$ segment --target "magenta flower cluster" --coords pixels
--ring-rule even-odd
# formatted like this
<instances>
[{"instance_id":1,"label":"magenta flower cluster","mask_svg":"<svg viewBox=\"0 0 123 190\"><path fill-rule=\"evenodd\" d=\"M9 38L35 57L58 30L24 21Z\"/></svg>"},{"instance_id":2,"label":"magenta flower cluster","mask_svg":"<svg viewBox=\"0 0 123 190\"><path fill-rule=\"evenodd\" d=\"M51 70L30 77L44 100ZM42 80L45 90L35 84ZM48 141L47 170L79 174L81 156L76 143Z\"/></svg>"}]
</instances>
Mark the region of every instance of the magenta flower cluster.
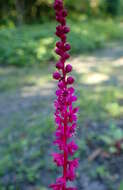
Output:
<instances>
[{"instance_id":1,"label":"magenta flower cluster","mask_svg":"<svg viewBox=\"0 0 123 190\"><path fill-rule=\"evenodd\" d=\"M70 28L66 25L66 21L67 11L64 7L63 4L63 0L55 0L54 4L54 8L56 13L56 20L60 23L56 28L56 34L60 39L61 40L56 43L56 49L55 51L60 57L59 61L56 64L57 72L56 70L53 74L53 78L57 80L58 80L58 89L56 90L56 94L57 98L54 103L55 109L55 120L57 127L55 135L56 135L56 140L55 138L54 144L58 146L59 150L60 150L59 153L54 153L52 154L54 162L55 162L58 167L62 167L63 171L63 172L62 176L57 179L55 183L50 185L50 187L54 190L77 190L77 188L75 187L66 187L68 186L67 182L70 181L74 181L75 177L76 177L75 170L78 166L78 158L72 158L72 157L77 150L78 148L74 140L74 135L76 127L77 116L78 108L73 108L73 104L77 99L77 98L74 94L74 89L71 85L75 82L73 77L69 75L72 70L72 66L69 64L65 64L66 61L70 56L68 52L71 48L70 44L68 43L67 42L66 34L70 31Z\"/></svg>"}]
</instances>

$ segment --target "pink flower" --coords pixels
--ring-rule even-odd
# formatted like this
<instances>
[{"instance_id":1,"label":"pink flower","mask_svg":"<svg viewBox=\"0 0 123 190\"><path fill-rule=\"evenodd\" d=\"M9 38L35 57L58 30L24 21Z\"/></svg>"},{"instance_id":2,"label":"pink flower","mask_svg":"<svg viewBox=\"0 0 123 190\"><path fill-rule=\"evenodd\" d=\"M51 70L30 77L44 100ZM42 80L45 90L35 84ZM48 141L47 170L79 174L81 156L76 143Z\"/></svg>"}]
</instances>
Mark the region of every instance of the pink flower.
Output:
<instances>
[{"instance_id":1,"label":"pink flower","mask_svg":"<svg viewBox=\"0 0 123 190\"><path fill-rule=\"evenodd\" d=\"M63 190L63 189L65 186L65 179L62 177L57 179L55 184L51 184L50 187L51 188L54 190Z\"/></svg>"},{"instance_id":2,"label":"pink flower","mask_svg":"<svg viewBox=\"0 0 123 190\"><path fill-rule=\"evenodd\" d=\"M74 180L76 176L75 171L78 166L78 160L77 158L69 160L69 157L73 156L76 151L77 151L78 147L73 139L74 133L76 129L76 125L78 108L73 107L73 103L77 100L77 98L74 93L75 91L72 85L74 82L74 78L71 76L67 76L72 70L72 66L69 64L66 65L65 62L70 56L69 52L68 52L71 48L70 44L68 42L67 44L67 39L66 35L69 31L70 33L70 28L66 25L66 21L67 11L64 7L63 4L63 0L55 0L54 5L54 7L56 15L56 19L59 23L59 24L56 28L56 35L61 39L56 43L56 47L55 51L60 57L59 61L56 63L56 67L58 70L53 73L53 78L57 80L58 80L58 87L56 91L56 99L54 102L55 112L54 114L56 126L56 130L55 134L56 138L53 142L58 148L60 152L61 153L54 153L52 154L54 162L55 162L58 167L62 167L63 171L62 177L58 178L55 183L50 185L50 187L54 190L77 190L77 188L73 187L67 187L67 183L69 179L69 181L73 181Z\"/></svg>"},{"instance_id":3,"label":"pink flower","mask_svg":"<svg viewBox=\"0 0 123 190\"><path fill-rule=\"evenodd\" d=\"M79 165L78 158L73 159L75 160L69 160L68 163L70 168L77 168Z\"/></svg>"},{"instance_id":4,"label":"pink flower","mask_svg":"<svg viewBox=\"0 0 123 190\"><path fill-rule=\"evenodd\" d=\"M76 175L75 174L75 170L78 166L78 159L75 159L68 162L67 176L67 179L71 181L73 181L75 179Z\"/></svg>"},{"instance_id":5,"label":"pink flower","mask_svg":"<svg viewBox=\"0 0 123 190\"><path fill-rule=\"evenodd\" d=\"M67 145L68 154L69 153L71 155L73 155L78 149L78 147L73 140Z\"/></svg>"},{"instance_id":6,"label":"pink flower","mask_svg":"<svg viewBox=\"0 0 123 190\"><path fill-rule=\"evenodd\" d=\"M57 166L63 166L64 162L64 158L63 154L55 153L52 154L53 158L55 163L56 161Z\"/></svg>"},{"instance_id":7,"label":"pink flower","mask_svg":"<svg viewBox=\"0 0 123 190\"><path fill-rule=\"evenodd\" d=\"M76 123L74 123L70 126L68 126L66 134L67 134L67 138L68 138L72 137L75 131L76 127Z\"/></svg>"},{"instance_id":8,"label":"pink flower","mask_svg":"<svg viewBox=\"0 0 123 190\"><path fill-rule=\"evenodd\" d=\"M77 98L74 94L73 96L71 95L67 97L67 104L71 106L71 103L76 101L77 99ZM72 113L72 112L71 111L71 113Z\"/></svg>"},{"instance_id":9,"label":"pink flower","mask_svg":"<svg viewBox=\"0 0 123 190\"><path fill-rule=\"evenodd\" d=\"M72 181L74 181L76 176L75 173L74 169L73 168L69 168L67 172L67 180Z\"/></svg>"},{"instance_id":10,"label":"pink flower","mask_svg":"<svg viewBox=\"0 0 123 190\"><path fill-rule=\"evenodd\" d=\"M72 121L76 122L77 118L77 114L78 108L74 108L74 110L72 106L69 107L68 118L70 123L74 122Z\"/></svg>"}]
</instances>

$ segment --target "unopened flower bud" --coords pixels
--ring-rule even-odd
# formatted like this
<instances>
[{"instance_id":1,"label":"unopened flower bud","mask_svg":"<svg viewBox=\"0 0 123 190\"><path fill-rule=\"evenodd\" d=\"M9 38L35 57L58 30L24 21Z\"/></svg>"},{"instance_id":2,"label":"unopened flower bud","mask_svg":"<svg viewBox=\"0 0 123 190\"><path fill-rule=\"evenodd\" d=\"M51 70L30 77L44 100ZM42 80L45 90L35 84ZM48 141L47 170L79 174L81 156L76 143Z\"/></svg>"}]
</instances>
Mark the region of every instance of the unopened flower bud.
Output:
<instances>
[{"instance_id":1,"label":"unopened flower bud","mask_svg":"<svg viewBox=\"0 0 123 190\"><path fill-rule=\"evenodd\" d=\"M67 10L65 8L62 13L63 17L66 17L67 15Z\"/></svg>"},{"instance_id":2,"label":"unopened flower bud","mask_svg":"<svg viewBox=\"0 0 123 190\"><path fill-rule=\"evenodd\" d=\"M59 42L56 43L56 45L58 48L62 48L63 47L63 43L59 41Z\"/></svg>"},{"instance_id":3,"label":"unopened flower bud","mask_svg":"<svg viewBox=\"0 0 123 190\"><path fill-rule=\"evenodd\" d=\"M63 81L61 81L58 83L58 87L61 89L65 88L64 87L64 85Z\"/></svg>"},{"instance_id":4,"label":"unopened flower bud","mask_svg":"<svg viewBox=\"0 0 123 190\"><path fill-rule=\"evenodd\" d=\"M70 76L70 77L67 78L67 84L73 84L74 82L74 78Z\"/></svg>"},{"instance_id":5,"label":"unopened flower bud","mask_svg":"<svg viewBox=\"0 0 123 190\"><path fill-rule=\"evenodd\" d=\"M58 48L56 48L55 52L57 53L55 54L62 55L62 50L61 50Z\"/></svg>"},{"instance_id":6,"label":"unopened flower bud","mask_svg":"<svg viewBox=\"0 0 123 190\"><path fill-rule=\"evenodd\" d=\"M58 80L62 77L61 76L59 72L54 72L53 74L53 78L57 80Z\"/></svg>"},{"instance_id":7,"label":"unopened flower bud","mask_svg":"<svg viewBox=\"0 0 123 190\"><path fill-rule=\"evenodd\" d=\"M64 29L64 33L66 33L70 32L70 28L67 26L65 26Z\"/></svg>"},{"instance_id":8,"label":"unopened flower bud","mask_svg":"<svg viewBox=\"0 0 123 190\"><path fill-rule=\"evenodd\" d=\"M69 43L68 43L66 44L65 45L65 50L67 51L71 49L71 47Z\"/></svg>"},{"instance_id":9,"label":"unopened flower bud","mask_svg":"<svg viewBox=\"0 0 123 190\"><path fill-rule=\"evenodd\" d=\"M70 55L69 54L65 52L63 58L66 59L64 60L69 59Z\"/></svg>"},{"instance_id":10,"label":"unopened flower bud","mask_svg":"<svg viewBox=\"0 0 123 190\"><path fill-rule=\"evenodd\" d=\"M67 35L63 34L60 36L63 42L66 42L66 36Z\"/></svg>"},{"instance_id":11,"label":"unopened flower bud","mask_svg":"<svg viewBox=\"0 0 123 190\"><path fill-rule=\"evenodd\" d=\"M57 61L56 68L58 69L62 69L63 68L63 64L60 60L58 63Z\"/></svg>"},{"instance_id":12,"label":"unopened flower bud","mask_svg":"<svg viewBox=\"0 0 123 190\"><path fill-rule=\"evenodd\" d=\"M68 73L72 71L72 66L69 64L68 64L65 69L66 73Z\"/></svg>"}]
</instances>

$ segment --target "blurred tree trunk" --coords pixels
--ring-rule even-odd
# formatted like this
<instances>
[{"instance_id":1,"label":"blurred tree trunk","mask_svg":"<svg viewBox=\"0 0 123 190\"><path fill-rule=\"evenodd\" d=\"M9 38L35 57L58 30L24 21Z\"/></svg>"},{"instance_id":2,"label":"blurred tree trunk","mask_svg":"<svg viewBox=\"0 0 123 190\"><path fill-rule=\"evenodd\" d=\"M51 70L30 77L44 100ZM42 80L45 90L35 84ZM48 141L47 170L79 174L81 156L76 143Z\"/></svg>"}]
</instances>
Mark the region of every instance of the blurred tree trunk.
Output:
<instances>
[{"instance_id":1,"label":"blurred tree trunk","mask_svg":"<svg viewBox=\"0 0 123 190\"><path fill-rule=\"evenodd\" d=\"M120 4L120 0L107 0L109 1L106 0L107 8L107 12L113 16L116 16L118 13Z\"/></svg>"},{"instance_id":2,"label":"blurred tree trunk","mask_svg":"<svg viewBox=\"0 0 123 190\"><path fill-rule=\"evenodd\" d=\"M24 20L24 1L22 0L16 0L15 3L17 14L17 22L18 26L21 26L23 24Z\"/></svg>"}]
</instances>

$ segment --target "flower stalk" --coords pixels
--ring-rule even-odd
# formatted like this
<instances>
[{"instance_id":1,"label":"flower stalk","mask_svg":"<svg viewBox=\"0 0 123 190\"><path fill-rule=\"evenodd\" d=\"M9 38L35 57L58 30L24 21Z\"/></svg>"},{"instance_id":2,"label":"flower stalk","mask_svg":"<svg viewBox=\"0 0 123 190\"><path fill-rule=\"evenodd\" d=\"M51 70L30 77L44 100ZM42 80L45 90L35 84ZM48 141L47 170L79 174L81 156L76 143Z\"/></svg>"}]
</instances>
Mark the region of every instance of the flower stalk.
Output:
<instances>
[{"instance_id":1,"label":"flower stalk","mask_svg":"<svg viewBox=\"0 0 123 190\"><path fill-rule=\"evenodd\" d=\"M67 187L67 182L70 181L74 181L76 176L75 171L78 166L78 159L76 158L72 158L73 154L74 155L78 148L74 140L74 135L76 128L77 116L78 108L73 108L73 104L77 99L77 98L74 94L74 89L72 86L74 82L74 78L73 77L69 75L72 70L72 66L70 64L66 64L66 60L70 57L69 51L71 47L69 43L67 43L67 33L71 32L69 27L68 27L66 23L67 11L64 7L63 0L55 0L54 5L54 7L56 15L56 19L59 23L59 24L56 28L56 34L60 39L56 44L56 49L55 51L60 57L59 61L56 64L56 69L58 70L53 73L53 78L58 81L58 89L56 90L56 94L57 98L54 103L55 109L55 117L56 127L57 125L55 136L56 134L56 140L55 138L54 144L58 146L59 150L60 150L59 153L54 153L52 154L54 162L55 162L57 166L62 168L63 169L62 176L57 179L55 183L50 185L50 187L54 190L77 190L77 188L75 187Z\"/></svg>"}]
</instances>

